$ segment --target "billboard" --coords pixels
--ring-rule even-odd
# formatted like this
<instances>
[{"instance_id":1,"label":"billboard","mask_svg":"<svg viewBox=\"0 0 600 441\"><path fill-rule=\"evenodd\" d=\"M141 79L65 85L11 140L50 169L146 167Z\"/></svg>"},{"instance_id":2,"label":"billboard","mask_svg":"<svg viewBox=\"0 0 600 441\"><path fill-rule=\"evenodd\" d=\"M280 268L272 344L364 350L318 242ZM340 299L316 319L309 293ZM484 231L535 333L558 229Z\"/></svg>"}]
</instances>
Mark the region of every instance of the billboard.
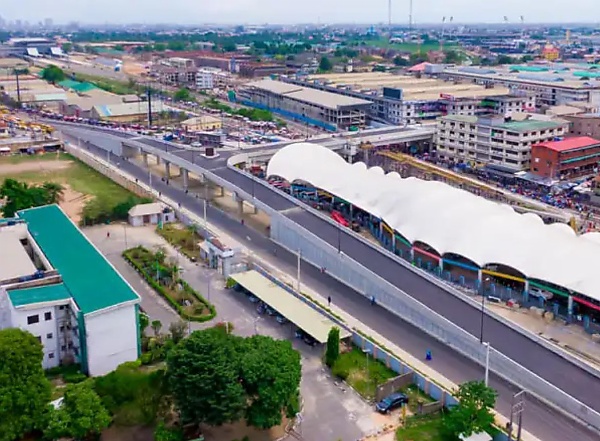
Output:
<instances>
[{"instance_id":1,"label":"billboard","mask_svg":"<svg viewBox=\"0 0 600 441\"><path fill-rule=\"evenodd\" d=\"M398 88L383 87L383 97L388 98L396 100L402 100L403 96L403 90Z\"/></svg>"}]
</instances>

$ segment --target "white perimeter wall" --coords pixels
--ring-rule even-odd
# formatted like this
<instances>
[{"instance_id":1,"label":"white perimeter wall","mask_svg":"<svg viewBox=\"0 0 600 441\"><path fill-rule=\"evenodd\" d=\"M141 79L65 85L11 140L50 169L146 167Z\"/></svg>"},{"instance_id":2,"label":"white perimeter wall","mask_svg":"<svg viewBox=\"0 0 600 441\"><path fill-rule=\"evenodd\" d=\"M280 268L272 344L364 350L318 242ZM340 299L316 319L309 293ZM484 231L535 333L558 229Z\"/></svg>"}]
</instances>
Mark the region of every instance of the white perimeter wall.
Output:
<instances>
[{"instance_id":1,"label":"white perimeter wall","mask_svg":"<svg viewBox=\"0 0 600 441\"><path fill-rule=\"evenodd\" d=\"M109 311L85 317L85 322L87 342L88 367L90 376L97 376L104 375L112 371L124 362L137 360L138 356L137 328L135 306L130 305L120 307Z\"/></svg>"}]
</instances>

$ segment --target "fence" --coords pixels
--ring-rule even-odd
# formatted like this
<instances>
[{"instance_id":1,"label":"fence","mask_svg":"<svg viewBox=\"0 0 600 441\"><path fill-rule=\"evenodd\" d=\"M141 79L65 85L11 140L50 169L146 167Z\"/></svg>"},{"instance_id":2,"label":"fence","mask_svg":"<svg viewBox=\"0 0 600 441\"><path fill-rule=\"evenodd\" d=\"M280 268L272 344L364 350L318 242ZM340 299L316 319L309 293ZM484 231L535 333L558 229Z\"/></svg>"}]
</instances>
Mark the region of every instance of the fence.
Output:
<instances>
[{"instance_id":1,"label":"fence","mask_svg":"<svg viewBox=\"0 0 600 441\"><path fill-rule=\"evenodd\" d=\"M441 316L355 261L349 258L327 243L279 213L274 213L271 218L271 235L274 240L292 252L300 253L303 259L318 268L327 268L328 274L367 297L375 296L378 304L462 354L483 366L485 362L485 349L476 338L461 328ZM516 384L541 400L569 416L577 418L596 428L600 428L600 414L515 362L494 349L490 350L490 369L508 382Z\"/></svg>"}]
</instances>

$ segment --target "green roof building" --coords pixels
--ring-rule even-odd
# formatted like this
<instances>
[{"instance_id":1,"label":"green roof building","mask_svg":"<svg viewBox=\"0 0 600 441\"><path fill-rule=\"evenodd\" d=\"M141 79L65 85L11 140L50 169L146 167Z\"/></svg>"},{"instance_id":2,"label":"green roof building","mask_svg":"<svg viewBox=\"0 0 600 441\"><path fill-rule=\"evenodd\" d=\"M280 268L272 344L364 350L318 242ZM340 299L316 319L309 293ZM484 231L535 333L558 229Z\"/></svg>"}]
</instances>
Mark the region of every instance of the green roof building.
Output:
<instances>
[{"instance_id":1,"label":"green roof building","mask_svg":"<svg viewBox=\"0 0 600 441\"><path fill-rule=\"evenodd\" d=\"M91 375L103 375L113 370L121 363L137 359L140 354L138 317L140 297L56 204L20 211L15 222L0 223L0 248L11 249L10 253L0 254L0 327L18 327L26 330L37 336L44 345L44 366L48 368L69 362L79 362L85 372Z\"/></svg>"}]
</instances>

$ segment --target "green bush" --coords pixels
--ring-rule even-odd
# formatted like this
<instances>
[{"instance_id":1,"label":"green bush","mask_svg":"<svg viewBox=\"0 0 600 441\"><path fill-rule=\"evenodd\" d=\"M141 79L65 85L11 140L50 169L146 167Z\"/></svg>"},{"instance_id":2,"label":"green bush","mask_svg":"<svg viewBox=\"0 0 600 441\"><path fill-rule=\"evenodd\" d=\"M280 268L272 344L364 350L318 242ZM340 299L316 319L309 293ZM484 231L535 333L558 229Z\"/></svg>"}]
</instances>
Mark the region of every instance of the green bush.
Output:
<instances>
[{"instance_id":1,"label":"green bush","mask_svg":"<svg viewBox=\"0 0 600 441\"><path fill-rule=\"evenodd\" d=\"M237 283L233 278L229 277L228 277L226 281L226 288L229 289L230 289L237 285Z\"/></svg>"},{"instance_id":2,"label":"green bush","mask_svg":"<svg viewBox=\"0 0 600 441\"><path fill-rule=\"evenodd\" d=\"M147 352L141 355L140 360L142 365L147 365L152 363L152 354L151 354Z\"/></svg>"},{"instance_id":3,"label":"green bush","mask_svg":"<svg viewBox=\"0 0 600 441\"><path fill-rule=\"evenodd\" d=\"M154 441L183 441L184 438L182 430L180 428L174 427L171 428L166 426L165 424L161 422L157 426L154 433Z\"/></svg>"},{"instance_id":4,"label":"green bush","mask_svg":"<svg viewBox=\"0 0 600 441\"><path fill-rule=\"evenodd\" d=\"M177 282L182 286L184 293L188 294L196 298L202 306L202 312L207 308L210 314L189 314L185 311L184 307L177 302L167 291L164 286L157 282L153 276L149 274L145 268L139 262L146 263L146 268L149 263L147 259L150 252L142 247L137 247L123 252L122 255L127 262L135 268L151 287L165 299L179 314L183 319L199 322L204 322L212 320L216 315L216 308L206 300L183 279L178 279ZM159 272L163 272L167 270L159 265Z\"/></svg>"},{"instance_id":5,"label":"green bush","mask_svg":"<svg viewBox=\"0 0 600 441\"><path fill-rule=\"evenodd\" d=\"M71 372L63 374L63 380L67 383L73 384L80 383L84 381L88 378L84 373L80 372L76 372L72 373Z\"/></svg>"},{"instance_id":6,"label":"green bush","mask_svg":"<svg viewBox=\"0 0 600 441\"><path fill-rule=\"evenodd\" d=\"M339 360L333 366L331 370L332 375L342 380L346 380L348 378L351 369L349 365L345 363L340 363Z\"/></svg>"}]
</instances>

